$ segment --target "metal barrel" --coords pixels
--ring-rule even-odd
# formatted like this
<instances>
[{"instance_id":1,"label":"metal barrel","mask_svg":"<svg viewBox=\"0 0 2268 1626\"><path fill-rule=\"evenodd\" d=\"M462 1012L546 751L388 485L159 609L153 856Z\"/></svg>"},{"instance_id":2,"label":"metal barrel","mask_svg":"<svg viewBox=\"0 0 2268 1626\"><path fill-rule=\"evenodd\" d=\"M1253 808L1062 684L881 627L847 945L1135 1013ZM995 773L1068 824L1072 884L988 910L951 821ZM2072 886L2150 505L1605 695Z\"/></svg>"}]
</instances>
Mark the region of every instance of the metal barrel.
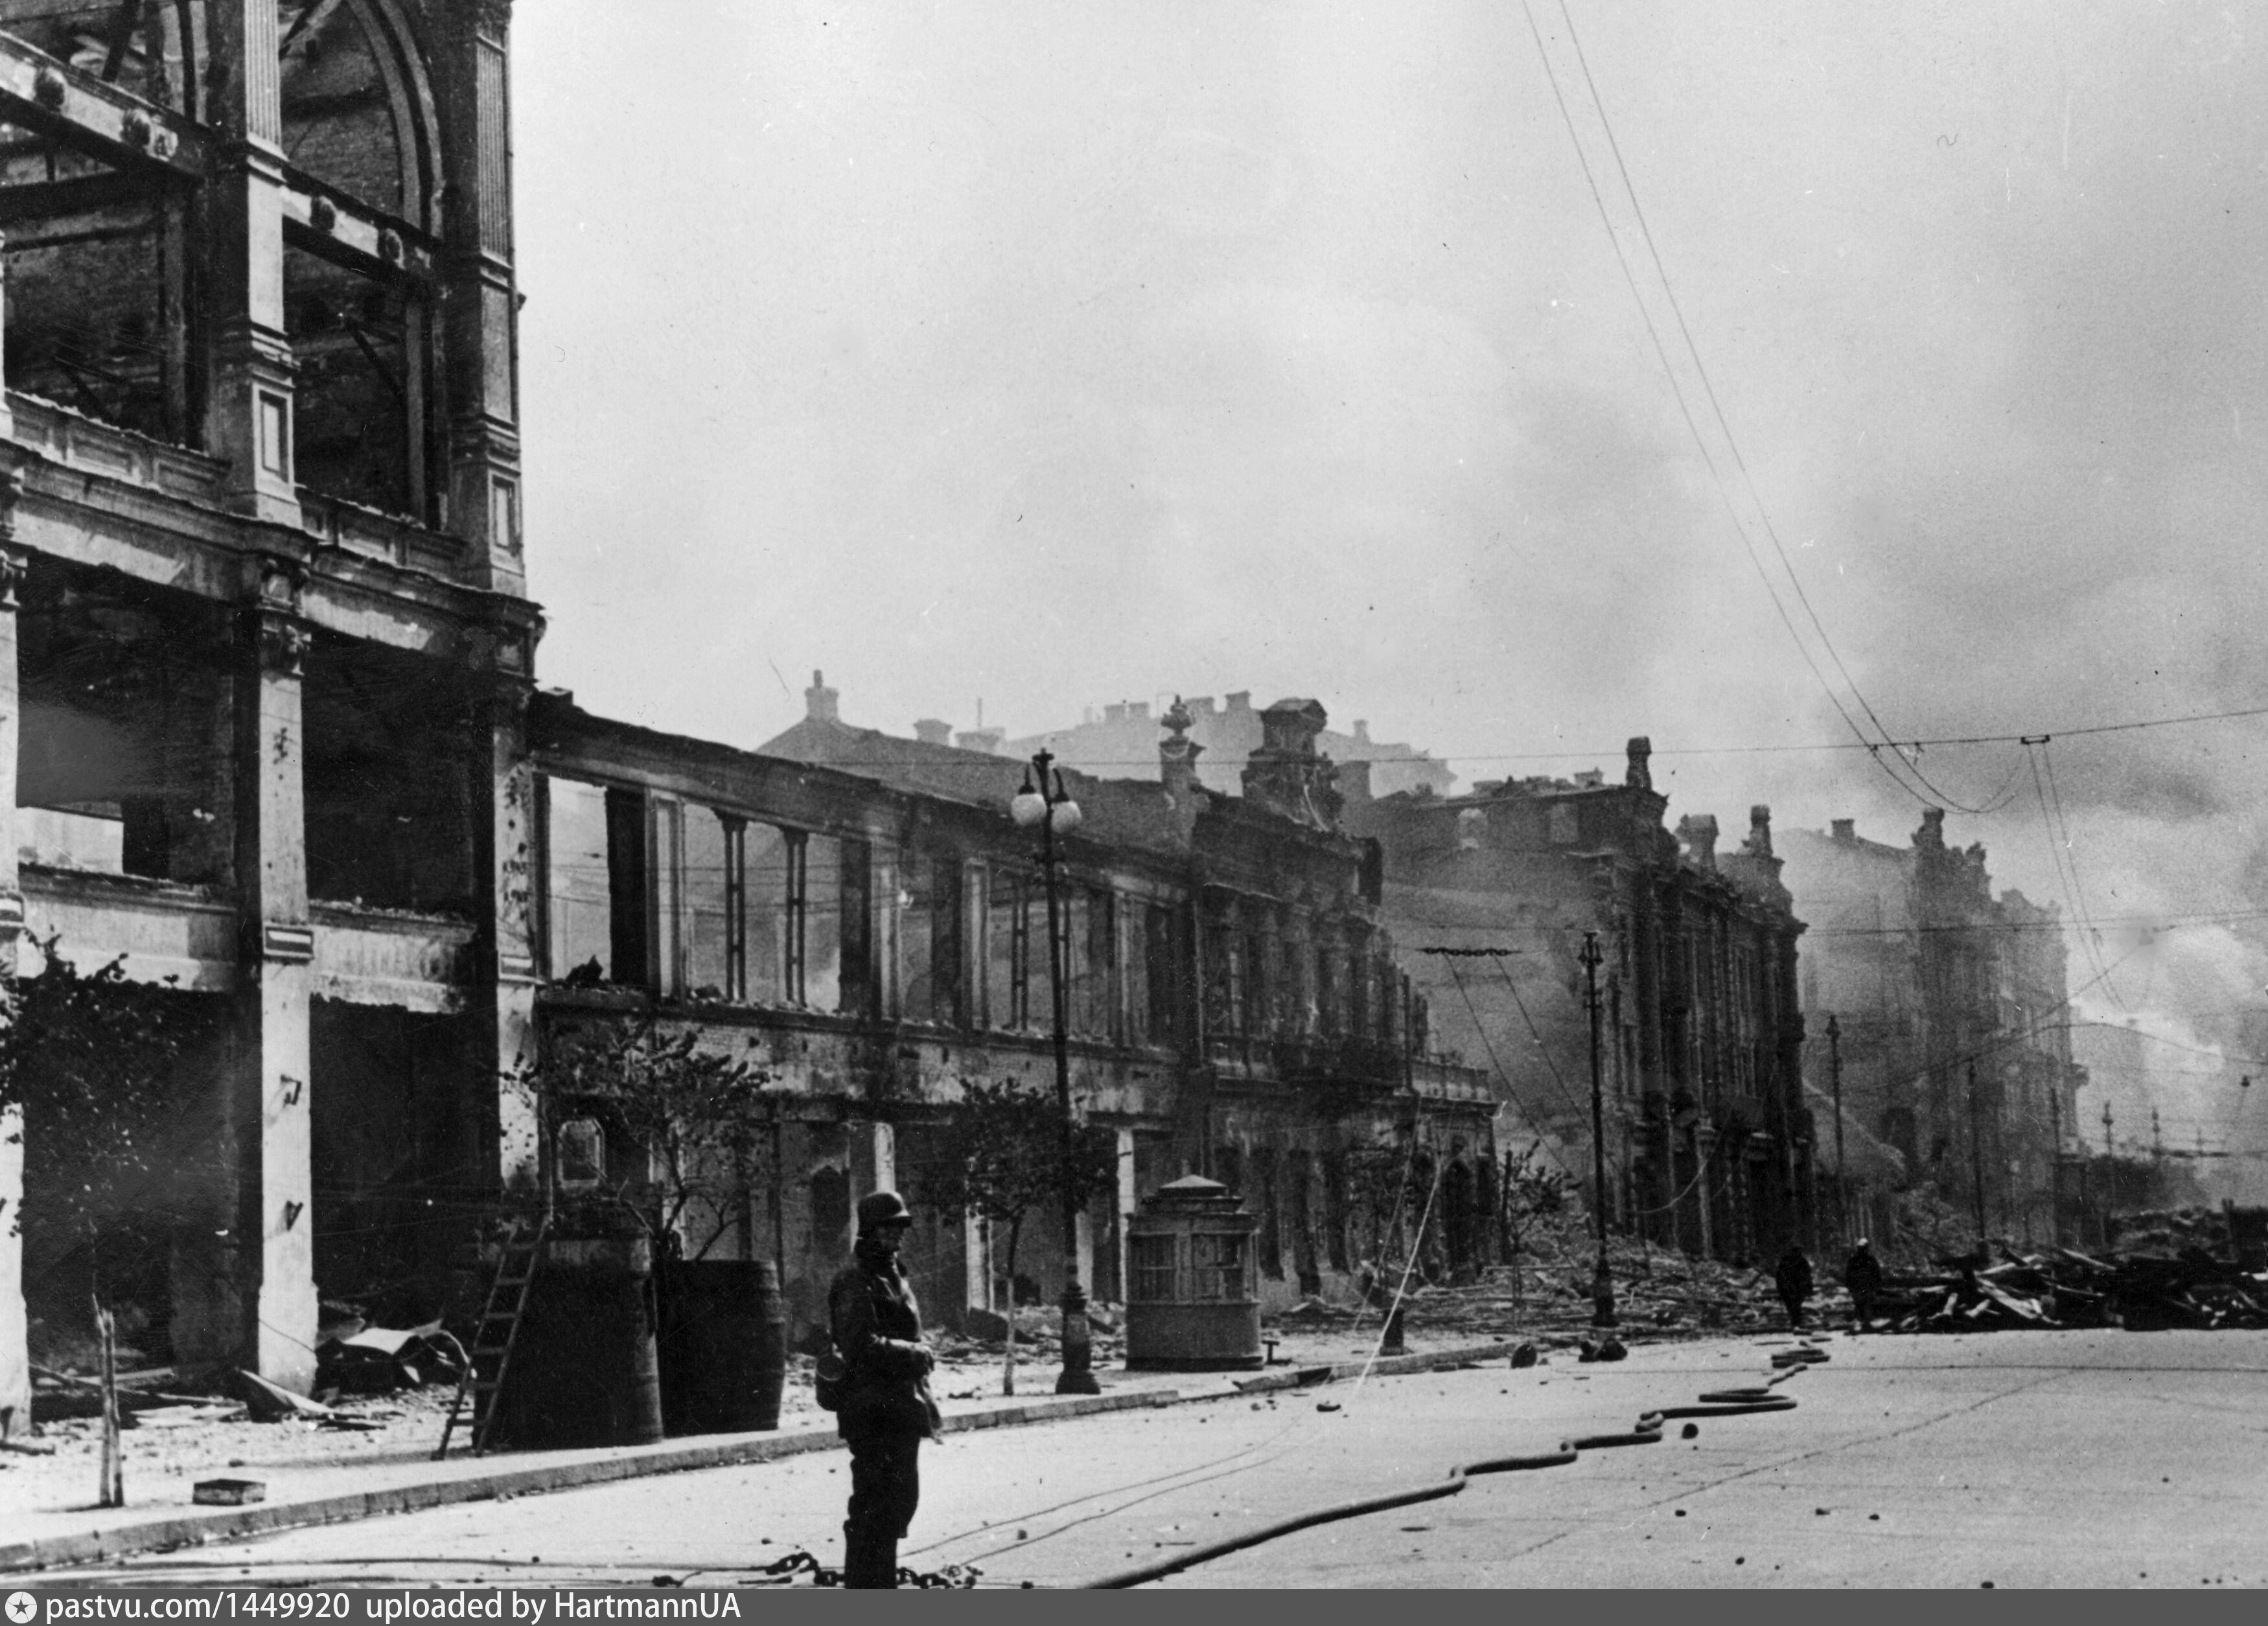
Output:
<instances>
[{"instance_id":1,"label":"metal barrel","mask_svg":"<svg viewBox=\"0 0 2268 1626\"><path fill-rule=\"evenodd\" d=\"M663 1438L660 1367L657 1344L657 1313L650 1245L642 1238L554 1241L537 1275L518 1335L500 1402L497 1441L526 1449L648 1444Z\"/></svg>"},{"instance_id":2,"label":"metal barrel","mask_svg":"<svg viewBox=\"0 0 2268 1626\"><path fill-rule=\"evenodd\" d=\"M776 1264L770 1262L697 1261L673 1262L665 1271L663 1336L660 1343L665 1426L671 1434L767 1431L777 1428L787 1362L785 1308Z\"/></svg>"}]
</instances>

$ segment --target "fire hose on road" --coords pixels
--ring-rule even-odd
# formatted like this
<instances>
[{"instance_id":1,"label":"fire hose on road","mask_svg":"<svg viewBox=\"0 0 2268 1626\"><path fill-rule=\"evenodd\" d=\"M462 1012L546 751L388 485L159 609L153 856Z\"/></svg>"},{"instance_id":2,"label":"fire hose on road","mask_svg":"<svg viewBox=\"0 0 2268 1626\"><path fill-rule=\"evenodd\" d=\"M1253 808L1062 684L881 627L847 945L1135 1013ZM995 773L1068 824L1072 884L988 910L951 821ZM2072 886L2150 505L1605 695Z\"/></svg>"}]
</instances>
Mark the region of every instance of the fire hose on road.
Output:
<instances>
[{"instance_id":1,"label":"fire hose on road","mask_svg":"<svg viewBox=\"0 0 2268 1626\"><path fill-rule=\"evenodd\" d=\"M1353 1499L1296 1515L1151 1563L1080 1584L1086 1590L1127 1589L1309 1528L1415 1504L1457 1496L1475 1478L1491 1475L1558 1467L1574 1463L1582 1451L1659 1443L1667 1420L1726 1416L1794 1409L1794 1397L1764 1387L1712 1391L1699 1396L1701 1404L1666 1408L1643 1414L1630 1432L1587 1436L1565 1441L1555 1451L1489 1458L1454 1466L1444 1480L1402 1490Z\"/></svg>"}]
</instances>

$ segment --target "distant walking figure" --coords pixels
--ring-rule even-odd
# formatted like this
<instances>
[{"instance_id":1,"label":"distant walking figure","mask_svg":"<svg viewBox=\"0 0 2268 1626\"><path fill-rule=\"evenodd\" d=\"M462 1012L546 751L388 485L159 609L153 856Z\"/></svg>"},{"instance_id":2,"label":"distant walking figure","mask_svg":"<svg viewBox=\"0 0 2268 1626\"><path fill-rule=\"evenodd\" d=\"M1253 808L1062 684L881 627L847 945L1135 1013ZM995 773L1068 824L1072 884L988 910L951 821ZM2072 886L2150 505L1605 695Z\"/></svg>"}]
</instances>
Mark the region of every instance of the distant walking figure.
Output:
<instances>
[{"instance_id":1,"label":"distant walking figure","mask_svg":"<svg viewBox=\"0 0 2268 1626\"><path fill-rule=\"evenodd\" d=\"M841 1372L826 1373L838 1421L838 1431L850 1447L851 1470L843 1580L845 1587L890 1588L896 1586L898 1541L907 1532L919 1498L918 1452L923 1439L937 1438L939 1416L927 1381L935 1359L922 1340L918 1304L897 1258L912 1216L895 1192L875 1192L861 1199L857 1209L858 1233L852 1263L836 1276L829 1296L831 1335Z\"/></svg>"},{"instance_id":2,"label":"distant walking figure","mask_svg":"<svg viewBox=\"0 0 2268 1626\"><path fill-rule=\"evenodd\" d=\"M1778 1294L1786 1310L1791 1328L1800 1329L1805 1326L1805 1306L1814 1290L1813 1270L1809 1260L1799 1245L1791 1244L1780 1258L1775 1269L1775 1284Z\"/></svg>"},{"instance_id":3,"label":"distant walking figure","mask_svg":"<svg viewBox=\"0 0 2268 1626\"><path fill-rule=\"evenodd\" d=\"M1885 1277L1881 1263L1872 1251L1867 1239L1860 1238L1850 1254L1844 1271L1844 1283L1853 1301L1854 1328L1862 1331L1872 1322Z\"/></svg>"}]
</instances>

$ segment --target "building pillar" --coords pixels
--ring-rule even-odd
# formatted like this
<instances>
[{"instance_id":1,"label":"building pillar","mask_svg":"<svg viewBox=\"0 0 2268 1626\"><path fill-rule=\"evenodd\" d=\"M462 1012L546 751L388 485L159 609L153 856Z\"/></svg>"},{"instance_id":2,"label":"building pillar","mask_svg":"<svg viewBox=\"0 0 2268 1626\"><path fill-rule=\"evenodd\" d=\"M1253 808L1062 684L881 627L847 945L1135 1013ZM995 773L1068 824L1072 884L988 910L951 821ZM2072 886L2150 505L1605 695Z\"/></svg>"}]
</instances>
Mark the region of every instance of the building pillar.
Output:
<instances>
[{"instance_id":1,"label":"building pillar","mask_svg":"<svg viewBox=\"0 0 2268 1626\"><path fill-rule=\"evenodd\" d=\"M873 1148L873 1190L898 1190L894 1125L886 1122L877 1122L871 1125Z\"/></svg>"},{"instance_id":2,"label":"building pillar","mask_svg":"<svg viewBox=\"0 0 2268 1626\"><path fill-rule=\"evenodd\" d=\"M11 469L0 473L0 978L13 982L24 917L18 861L16 809L19 724L19 669L18 653L18 596L27 563L12 545L15 504L22 489L20 477ZM26 1153L21 1110L0 1105L0 1438L24 1431L29 1424L28 1321L23 1290L21 1219ZM0 392L0 415L5 412L4 394Z\"/></svg>"},{"instance_id":3,"label":"building pillar","mask_svg":"<svg viewBox=\"0 0 2268 1626\"><path fill-rule=\"evenodd\" d=\"M293 355L286 329L284 292L284 181L276 8L271 0L213 0L210 11L208 93L212 121L225 133L205 188L205 290L210 350L205 406L205 448L229 461L225 489L228 504L239 511L297 528L300 522L294 462Z\"/></svg>"},{"instance_id":4,"label":"building pillar","mask_svg":"<svg viewBox=\"0 0 2268 1626\"><path fill-rule=\"evenodd\" d=\"M526 591L521 536L520 445L518 423L517 321L519 300L513 265L509 40L512 0L465 0L455 6L454 33L435 57L447 188L453 203L447 218L448 495L446 529L464 541L476 585L516 596Z\"/></svg>"},{"instance_id":5,"label":"building pillar","mask_svg":"<svg viewBox=\"0 0 2268 1626\"><path fill-rule=\"evenodd\" d=\"M1712 1257L1713 1184L1709 1169L1717 1138L1712 1129L1697 1128L1693 1135L1694 1181L1691 1199L1695 1212L1699 1255L1705 1258Z\"/></svg>"},{"instance_id":6,"label":"building pillar","mask_svg":"<svg viewBox=\"0 0 2268 1626\"><path fill-rule=\"evenodd\" d=\"M1129 1298L1130 1290L1130 1227L1139 1208L1136 1138L1133 1129L1122 1126L1116 1131L1117 1180L1116 1183L1118 1282L1122 1304Z\"/></svg>"},{"instance_id":7,"label":"building pillar","mask_svg":"<svg viewBox=\"0 0 2268 1626\"><path fill-rule=\"evenodd\" d=\"M487 1163L504 1192L526 1201L543 1192L551 1153L545 1143L544 1106L524 1077L536 1056L535 996L539 980L535 931L536 776L526 741L526 715L532 692L533 646L541 629L531 609L519 624L482 629L475 641L475 760L471 769L476 796L475 876L487 899L475 968L477 995L467 1063L473 1088L480 1092L472 1119L486 1124L493 1100L493 1161Z\"/></svg>"},{"instance_id":8,"label":"building pillar","mask_svg":"<svg viewBox=\"0 0 2268 1626\"><path fill-rule=\"evenodd\" d=\"M240 623L233 747L237 775L235 853L241 938L232 1051L218 1082L225 1228L201 1313L188 1318L190 1348L177 1358L233 1360L302 1394L313 1386L317 1319L313 1249L309 1009L313 945L306 884L303 768L302 665L309 634L298 614L303 573L289 562L266 557Z\"/></svg>"},{"instance_id":9,"label":"building pillar","mask_svg":"<svg viewBox=\"0 0 2268 1626\"><path fill-rule=\"evenodd\" d=\"M992 1277L989 1223L976 1210L964 1210L962 1222L964 1239L964 1303L968 1309L990 1310Z\"/></svg>"}]
</instances>

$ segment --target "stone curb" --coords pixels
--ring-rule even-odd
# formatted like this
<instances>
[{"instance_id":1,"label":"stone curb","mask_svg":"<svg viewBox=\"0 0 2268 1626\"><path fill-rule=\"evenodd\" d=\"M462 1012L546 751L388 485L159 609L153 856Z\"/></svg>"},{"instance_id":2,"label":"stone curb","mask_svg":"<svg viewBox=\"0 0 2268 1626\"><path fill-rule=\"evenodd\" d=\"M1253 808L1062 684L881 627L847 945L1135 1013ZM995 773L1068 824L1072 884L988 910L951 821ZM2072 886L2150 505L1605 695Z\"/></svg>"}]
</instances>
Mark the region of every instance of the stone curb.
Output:
<instances>
[{"instance_id":1,"label":"stone curb","mask_svg":"<svg viewBox=\"0 0 2268 1626\"><path fill-rule=\"evenodd\" d=\"M0 1544L0 1573L92 1563L296 1528L430 1509L439 1506L612 1483L675 1472L770 1461L842 1446L833 1431L816 1429L806 1432L749 1436L709 1444L411 1483L375 1490L179 1515L77 1534ZM1351 1378L1362 1372L1363 1363L1344 1363L1236 1380L1231 1387L1195 1390L1140 1390L1099 1395L1036 1399L1027 1404L949 1415L942 1420L946 1434L1045 1423L1082 1416L1224 1399ZM1381 1359L1369 1367L1373 1376L1423 1372L1446 1365L1503 1357L1517 1346L1517 1341Z\"/></svg>"}]
</instances>

